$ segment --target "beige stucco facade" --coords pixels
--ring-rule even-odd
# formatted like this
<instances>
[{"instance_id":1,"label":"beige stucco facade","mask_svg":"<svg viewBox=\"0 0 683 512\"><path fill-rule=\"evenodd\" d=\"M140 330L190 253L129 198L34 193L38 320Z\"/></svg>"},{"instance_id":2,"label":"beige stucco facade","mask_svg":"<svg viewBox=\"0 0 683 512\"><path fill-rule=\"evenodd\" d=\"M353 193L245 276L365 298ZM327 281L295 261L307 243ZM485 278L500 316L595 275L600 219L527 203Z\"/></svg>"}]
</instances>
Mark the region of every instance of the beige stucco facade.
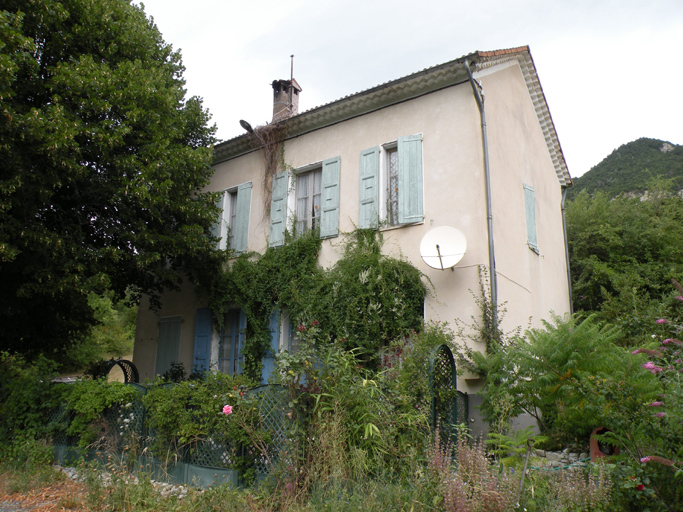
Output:
<instances>
[{"instance_id":1,"label":"beige stucco facade","mask_svg":"<svg viewBox=\"0 0 683 512\"><path fill-rule=\"evenodd\" d=\"M527 47L504 53L478 53L433 69L435 78L424 72L382 86L344 99L292 118L284 148L286 165L296 170L333 157L340 157L338 236L324 240L319 263L329 268L340 257L345 234L358 227L360 202L360 152L370 147L387 145L406 135L422 134L423 222L383 229L386 253L407 259L428 277L434 287L424 306L424 319L455 323L457 319L467 322L481 313L471 293L479 293L479 266L490 268L485 162L481 113L465 66L466 60L483 92L488 142L493 243L499 303L506 303L505 330L537 326L553 312L562 315L570 311L569 285L561 205L564 187L571 184ZM265 166L262 152L244 149L238 137L216 148L215 172L208 190L229 190L248 182L252 182L247 241L247 250L262 253L268 248L270 183L264 183ZM160 318L180 317L180 337L179 360L188 368L192 367L196 310L207 306L188 284L179 292L165 294L161 311L151 312L142 304L138 320L134 359L142 378L154 377ZM467 237L467 253L453 269L435 270L425 264L419 254L420 240L430 229L440 226L454 226ZM534 189L537 250L533 250L528 243L525 185ZM461 377L458 388L473 392L481 383ZM214 332L213 352L215 357L217 336Z\"/></svg>"}]
</instances>

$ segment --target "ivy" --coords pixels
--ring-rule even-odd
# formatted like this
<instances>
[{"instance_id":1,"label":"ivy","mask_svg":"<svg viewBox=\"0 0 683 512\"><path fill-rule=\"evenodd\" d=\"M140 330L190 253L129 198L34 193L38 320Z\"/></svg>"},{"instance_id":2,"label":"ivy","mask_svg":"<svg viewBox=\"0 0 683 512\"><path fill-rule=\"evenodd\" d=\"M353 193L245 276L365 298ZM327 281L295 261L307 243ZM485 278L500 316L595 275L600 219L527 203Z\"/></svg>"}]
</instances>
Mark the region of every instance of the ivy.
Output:
<instances>
[{"instance_id":1,"label":"ivy","mask_svg":"<svg viewBox=\"0 0 683 512\"><path fill-rule=\"evenodd\" d=\"M382 255L382 234L373 230L358 230L349 234L342 258L330 269L324 269L317 263L322 242L316 229L297 236L288 234L284 246L268 249L262 256L255 253L240 255L233 264L214 280L210 291L209 304L216 318L219 330L226 312L231 308L240 307L247 317L247 330L244 350L244 374L255 380L260 380L263 355L269 346L270 338L269 319L277 308L288 313L292 322L301 329L315 321L322 331L321 340L342 342L347 350L357 349L359 360L372 366L377 366L379 349L393 339L421 327L423 315L423 305L427 290L422 273L407 261Z\"/></svg>"}]
</instances>

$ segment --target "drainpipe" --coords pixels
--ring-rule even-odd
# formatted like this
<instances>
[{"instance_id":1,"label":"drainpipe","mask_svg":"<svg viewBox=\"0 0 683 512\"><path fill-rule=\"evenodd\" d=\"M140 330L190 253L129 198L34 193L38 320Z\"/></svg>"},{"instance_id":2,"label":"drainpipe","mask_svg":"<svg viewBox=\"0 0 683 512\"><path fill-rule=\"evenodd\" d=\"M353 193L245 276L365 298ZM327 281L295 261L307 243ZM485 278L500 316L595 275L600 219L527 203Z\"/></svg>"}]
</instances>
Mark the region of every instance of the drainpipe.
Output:
<instances>
[{"instance_id":1,"label":"drainpipe","mask_svg":"<svg viewBox=\"0 0 683 512\"><path fill-rule=\"evenodd\" d=\"M491 301L493 320L493 328L497 330L497 276L495 262L494 242L493 233L493 218L492 211L490 171L488 145L484 99L480 84L475 81L472 75L469 61L465 59L465 65L478 107L480 112L485 176L486 200L488 239L489 255L490 285Z\"/></svg>"},{"instance_id":2,"label":"drainpipe","mask_svg":"<svg viewBox=\"0 0 683 512\"><path fill-rule=\"evenodd\" d=\"M569 302L570 314L573 315L574 311L573 311L572 288L571 280L570 263L568 249L568 244L566 224L565 215L565 203L566 195L568 187L563 185L562 188L562 198L561 205L562 219L564 238L564 245L565 251L568 286L569 298Z\"/></svg>"}]
</instances>

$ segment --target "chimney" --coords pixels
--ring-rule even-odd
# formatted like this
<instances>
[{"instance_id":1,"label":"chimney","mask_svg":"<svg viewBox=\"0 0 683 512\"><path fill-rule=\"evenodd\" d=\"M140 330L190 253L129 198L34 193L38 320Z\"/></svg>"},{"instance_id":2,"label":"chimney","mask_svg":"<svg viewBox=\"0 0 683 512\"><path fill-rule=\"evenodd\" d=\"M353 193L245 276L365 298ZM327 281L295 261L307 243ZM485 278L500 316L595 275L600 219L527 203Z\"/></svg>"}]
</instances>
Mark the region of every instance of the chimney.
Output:
<instances>
[{"instance_id":1,"label":"chimney","mask_svg":"<svg viewBox=\"0 0 683 512\"><path fill-rule=\"evenodd\" d=\"M276 80L272 82L274 94L273 99L273 123L278 122L298 114L299 93L302 89L294 78L290 80Z\"/></svg>"}]
</instances>

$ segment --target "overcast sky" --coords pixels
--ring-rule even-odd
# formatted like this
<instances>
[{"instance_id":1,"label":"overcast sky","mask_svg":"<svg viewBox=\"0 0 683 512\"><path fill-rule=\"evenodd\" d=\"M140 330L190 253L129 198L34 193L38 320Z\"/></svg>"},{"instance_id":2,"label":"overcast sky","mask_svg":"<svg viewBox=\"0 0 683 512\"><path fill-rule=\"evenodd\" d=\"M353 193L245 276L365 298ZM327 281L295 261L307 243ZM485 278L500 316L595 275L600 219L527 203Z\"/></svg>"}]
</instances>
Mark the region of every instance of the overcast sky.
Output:
<instances>
[{"instance_id":1,"label":"overcast sky","mask_svg":"<svg viewBox=\"0 0 683 512\"><path fill-rule=\"evenodd\" d=\"M237 121L243 118L255 126L267 123L272 118L272 80L290 77L290 54L294 54L294 76L302 87L299 112L473 52L529 45L571 175L578 178L619 146L641 137L656 138L683 145L683 0L393 0L147 0L142 2L168 43L182 50L188 96L202 96L218 128L218 138L225 140L244 133Z\"/></svg>"}]
</instances>

